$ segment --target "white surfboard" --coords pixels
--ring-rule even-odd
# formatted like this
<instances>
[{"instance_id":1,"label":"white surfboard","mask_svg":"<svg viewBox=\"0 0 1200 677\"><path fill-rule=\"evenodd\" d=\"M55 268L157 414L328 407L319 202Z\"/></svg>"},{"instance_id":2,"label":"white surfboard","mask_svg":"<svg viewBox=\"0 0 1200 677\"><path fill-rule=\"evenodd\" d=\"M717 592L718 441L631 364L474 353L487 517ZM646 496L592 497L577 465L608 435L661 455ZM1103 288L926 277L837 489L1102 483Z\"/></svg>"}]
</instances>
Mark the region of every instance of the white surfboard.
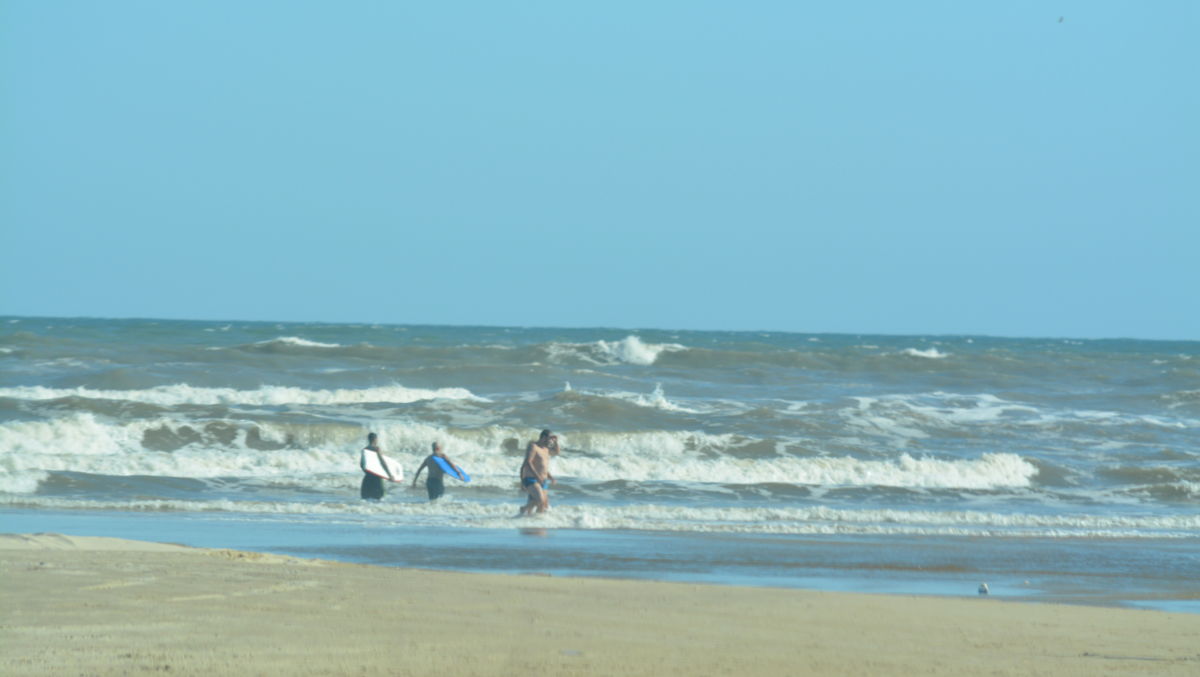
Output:
<instances>
[{"instance_id":1,"label":"white surfboard","mask_svg":"<svg viewBox=\"0 0 1200 677\"><path fill-rule=\"evenodd\" d=\"M402 470L398 461L368 448L363 448L359 466L366 472L394 482L400 482L403 478Z\"/></svg>"}]
</instances>

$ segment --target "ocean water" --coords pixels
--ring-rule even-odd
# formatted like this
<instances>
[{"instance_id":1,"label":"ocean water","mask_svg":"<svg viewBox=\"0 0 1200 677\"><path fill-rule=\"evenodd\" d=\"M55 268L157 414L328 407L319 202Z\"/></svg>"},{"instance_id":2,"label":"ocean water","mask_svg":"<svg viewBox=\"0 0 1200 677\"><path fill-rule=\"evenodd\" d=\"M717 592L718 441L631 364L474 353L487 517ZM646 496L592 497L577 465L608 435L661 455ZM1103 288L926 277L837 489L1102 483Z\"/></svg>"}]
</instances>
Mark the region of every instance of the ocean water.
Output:
<instances>
[{"instance_id":1,"label":"ocean water","mask_svg":"<svg viewBox=\"0 0 1200 677\"><path fill-rule=\"evenodd\" d=\"M672 331L60 319L0 317L0 517L4 531L61 530L449 569L600 575L931 594L972 594L987 580L995 596L1200 609L1200 342ZM410 474L436 439L474 478L466 484L447 479L447 497L429 504L423 490L395 484L383 502L360 501L358 455L370 430ZM550 514L529 520L513 518L523 500L516 479L525 443L549 426L562 441Z\"/></svg>"}]
</instances>

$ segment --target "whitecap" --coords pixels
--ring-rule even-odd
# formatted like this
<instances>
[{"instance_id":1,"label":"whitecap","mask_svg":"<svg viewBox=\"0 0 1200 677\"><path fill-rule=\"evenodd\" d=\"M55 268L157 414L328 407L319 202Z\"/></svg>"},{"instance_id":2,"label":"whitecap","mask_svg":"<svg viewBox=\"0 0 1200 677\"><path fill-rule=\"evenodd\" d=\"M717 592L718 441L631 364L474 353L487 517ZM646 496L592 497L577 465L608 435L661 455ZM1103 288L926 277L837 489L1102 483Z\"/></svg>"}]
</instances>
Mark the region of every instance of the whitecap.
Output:
<instances>
[{"instance_id":1,"label":"whitecap","mask_svg":"<svg viewBox=\"0 0 1200 677\"><path fill-rule=\"evenodd\" d=\"M418 401L440 399L466 399L478 401L488 401L463 388L452 387L433 389L409 388L397 385L359 389L307 389L285 386L264 386L254 390L198 387L182 384L135 390L103 390L84 387L70 388L52 388L40 386L28 386L0 388L0 396L29 400L45 400L75 397L90 399L132 401L164 406L197 405L256 405L273 406L294 404L327 405L369 403L394 403L405 404Z\"/></svg>"},{"instance_id":2,"label":"whitecap","mask_svg":"<svg viewBox=\"0 0 1200 677\"><path fill-rule=\"evenodd\" d=\"M316 348L335 348L344 347L340 344L334 343L326 343L314 341L292 336L285 336L273 339L257 342L253 345L287 345L299 347Z\"/></svg>"},{"instance_id":3,"label":"whitecap","mask_svg":"<svg viewBox=\"0 0 1200 677\"><path fill-rule=\"evenodd\" d=\"M638 393L619 392L589 393L594 395L627 401L642 407L674 412L697 414L702 412L680 405L667 399L661 384L656 384L655 388L649 395Z\"/></svg>"},{"instance_id":4,"label":"whitecap","mask_svg":"<svg viewBox=\"0 0 1200 677\"><path fill-rule=\"evenodd\" d=\"M648 366L654 364L662 354L687 350L686 346L672 343L656 344L643 342L638 336L631 335L617 341L600 340L590 343L552 343L547 346L547 350L552 360L576 359L597 365L627 364L639 366Z\"/></svg>"},{"instance_id":5,"label":"whitecap","mask_svg":"<svg viewBox=\"0 0 1200 677\"><path fill-rule=\"evenodd\" d=\"M922 350L914 348L909 348L902 351L903 354L915 357L930 359L943 359L951 355L948 353L944 353L935 348L931 348L927 350Z\"/></svg>"}]
</instances>

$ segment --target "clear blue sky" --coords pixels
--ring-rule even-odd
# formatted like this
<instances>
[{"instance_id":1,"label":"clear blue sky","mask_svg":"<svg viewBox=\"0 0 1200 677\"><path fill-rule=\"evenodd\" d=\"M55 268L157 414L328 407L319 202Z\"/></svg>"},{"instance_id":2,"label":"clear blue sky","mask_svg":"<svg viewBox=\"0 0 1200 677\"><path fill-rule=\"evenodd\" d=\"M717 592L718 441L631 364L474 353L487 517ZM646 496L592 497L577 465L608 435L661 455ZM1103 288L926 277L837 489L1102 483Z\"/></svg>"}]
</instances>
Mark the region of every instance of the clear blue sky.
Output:
<instances>
[{"instance_id":1,"label":"clear blue sky","mask_svg":"<svg viewBox=\"0 0 1200 677\"><path fill-rule=\"evenodd\" d=\"M1200 339L1200 20L1197 2L644 2L82 1L2 0L0 9L0 314L501 325L585 326Z\"/></svg>"}]
</instances>

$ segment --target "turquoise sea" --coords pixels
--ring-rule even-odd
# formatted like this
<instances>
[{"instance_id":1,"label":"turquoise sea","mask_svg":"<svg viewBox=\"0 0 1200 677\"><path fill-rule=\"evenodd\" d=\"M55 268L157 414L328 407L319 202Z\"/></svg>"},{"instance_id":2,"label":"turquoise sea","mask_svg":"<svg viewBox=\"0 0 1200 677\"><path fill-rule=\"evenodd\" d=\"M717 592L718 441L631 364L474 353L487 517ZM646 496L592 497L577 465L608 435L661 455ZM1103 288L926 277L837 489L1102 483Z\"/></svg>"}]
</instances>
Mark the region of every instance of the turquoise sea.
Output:
<instances>
[{"instance_id":1,"label":"turquoise sea","mask_svg":"<svg viewBox=\"0 0 1200 677\"><path fill-rule=\"evenodd\" d=\"M984 581L994 597L1200 610L1200 342L631 330L413 326L3 317L0 325L0 531L117 536L429 568L627 577L922 594L972 595ZM370 430L410 474L435 440L473 476L469 484L447 480L447 497L430 504L422 490L394 484L383 502L360 501L358 458ZM523 500L515 481L524 444L548 427L562 439L550 514L528 521L513 518Z\"/></svg>"}]
</instances>

